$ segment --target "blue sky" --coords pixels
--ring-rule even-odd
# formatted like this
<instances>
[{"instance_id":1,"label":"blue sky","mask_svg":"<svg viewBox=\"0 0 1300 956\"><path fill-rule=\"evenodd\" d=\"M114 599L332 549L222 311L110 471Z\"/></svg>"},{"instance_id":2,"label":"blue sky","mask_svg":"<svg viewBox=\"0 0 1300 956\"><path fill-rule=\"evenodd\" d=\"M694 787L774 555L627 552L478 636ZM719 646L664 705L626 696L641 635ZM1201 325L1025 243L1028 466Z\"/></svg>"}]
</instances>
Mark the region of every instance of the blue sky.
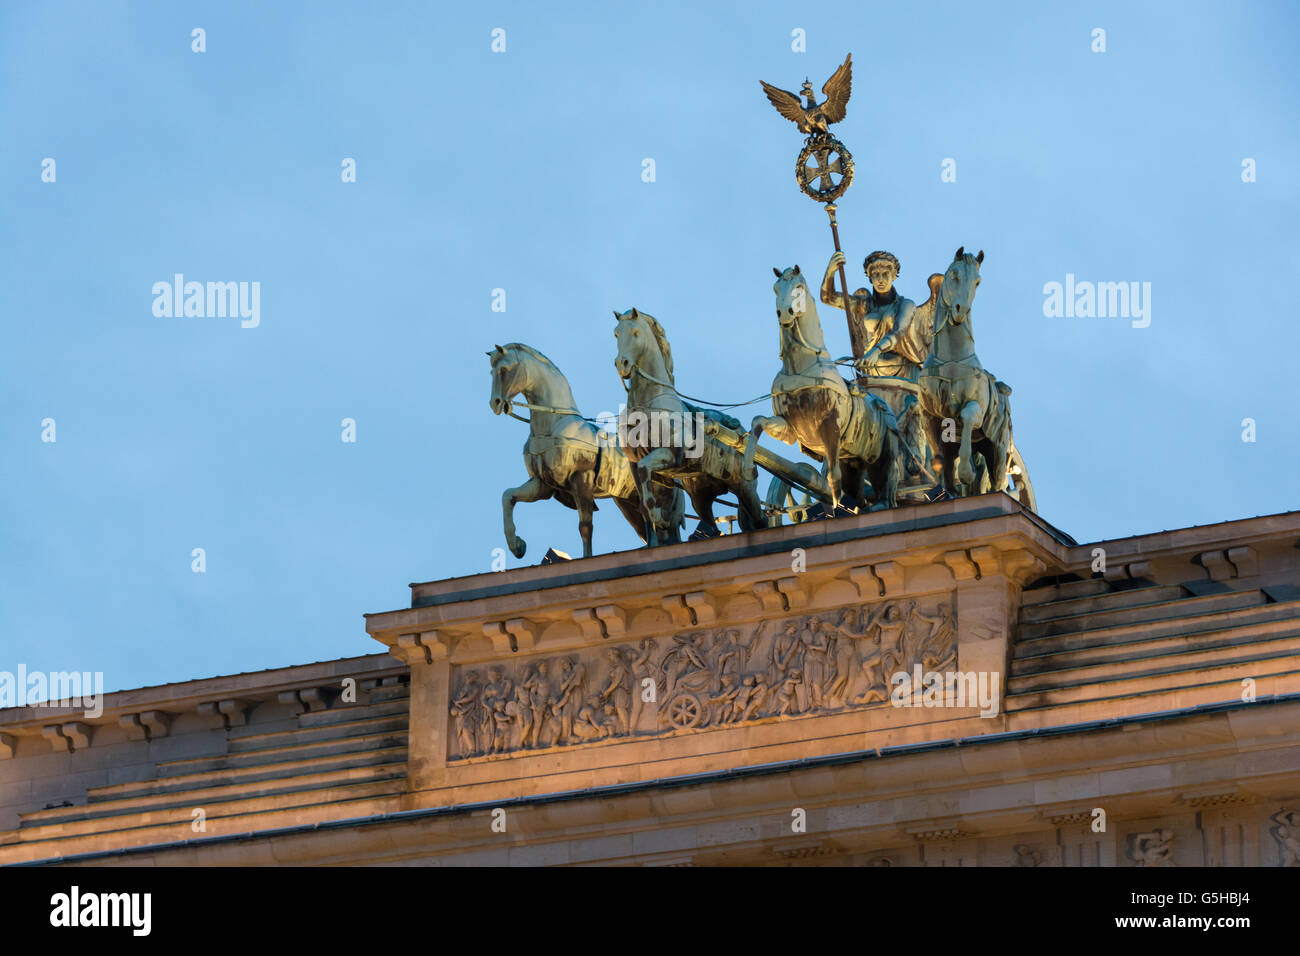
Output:
<instances>
[{"instance_id":1,"label":"blue sky","mask_svg":"<svg viewBox=\"0 0 1300 956\"><path fill-rule=\"evenodd\" d=\"M959 245L986 253L973 319L982 363L1013 386L1014 427L1045 518L1082 542L1294 509L1299 433L1287 394L1300 345L1285 290L1297 256L1298 130L1295 4L840 4L660 4L4 3L0 8L0 592L0 669L101 670L110 690L372 652L360 615L406 605L406 583L486 571L501 540L500 491L521 481L525 425L489 413L486 348L519 340L545 351L565 372L586 415L619 407L611 310L635 306L660 318L670 335L682 391L727 402L764 392L778 366L770 267L796 264L818 277L832 250L825 214L792 181L801 136L766 103L758 79L794 90L807 75L817 87L852 50L855 93L837 133L855 154L858 178L840 205L841 233L857 285L863 256L881 247L901 258L900 292L917 300ZM1044 318L1043 286L1072 272L1079 280L1151 282L1151 326L1114 318ZM179 272L196 281L259 281L262 320L155 317L151 287ZM575 514L549 501L515 509L533 564L549 545L580 554ZM639 544L610 504L597 513L597 553ZM849 352L841 313L821 309L832 352ZM357 183L339 181L343 158L356 159ZM341 419L356 419L357 442L341 442ZM207 573L191 573L193 548L206 549ZM206 53L191 52L192 28L206 30ZM957 182L940 182L943 159L956 160ZM491 30L506 29L506 52L491 52ZM44 418L56 420L57 442L40 441ZM806 30L807 52L791 52L793 29ZM491 311L492 289L506 289L506 312ZM1257 442L1241 441L1245 417L1257 421ZM41 182L44 158L56 159L56 182ZM1106 30L1106 52L1092 52L1092 29ZM1241 182L1246 157L1256 160L1257 182ZM642 159L655 159L656 181L642 182Z\"/></svg>"}]
</instances>

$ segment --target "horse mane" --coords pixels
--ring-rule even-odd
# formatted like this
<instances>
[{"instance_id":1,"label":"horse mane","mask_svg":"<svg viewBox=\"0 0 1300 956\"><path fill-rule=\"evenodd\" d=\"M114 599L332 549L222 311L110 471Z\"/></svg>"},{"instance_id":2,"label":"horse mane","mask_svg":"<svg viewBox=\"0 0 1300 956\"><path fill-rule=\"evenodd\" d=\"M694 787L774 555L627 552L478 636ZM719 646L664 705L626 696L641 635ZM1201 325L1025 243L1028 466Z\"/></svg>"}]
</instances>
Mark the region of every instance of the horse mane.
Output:
<instances>
[{"instance_id":1,"label":"horse mane","mask_svg":"<svg viewBox=\"0 0 1300 956\"><path fill-rule=\"evenodd\" d=\"M516 342L508 344L502 348L507 349L517 349L524 352L559 373L558 367L546 356L531 346L521 343Z\"/></svg>"},{"instance_id":2,"label":"horse mane","mask_svg":"<svg viewBox=\"0 0 1300 956\"><path fill-rule=\"evenodd\" d=\"M514 349L536 360L543 368L548 370L554 377L554 387L558 392L551 400L558 404L565 404L576 409L576 401L567 378L553 361L531 346L522 343L512 342L503 347L504 351Z\"/></svg>"},{"instance_id":3,"label":"horse mane","mask_svg":"<svg viewBox=\"0 0 1300 956\"><path fill-rule=\"evenodd\" d=\"M640 316L647 321L655 337L660 350L670 384L675 384L672 353L665 331L656 318L646 313L638 312Z\"/></svg>"}]
</instances>

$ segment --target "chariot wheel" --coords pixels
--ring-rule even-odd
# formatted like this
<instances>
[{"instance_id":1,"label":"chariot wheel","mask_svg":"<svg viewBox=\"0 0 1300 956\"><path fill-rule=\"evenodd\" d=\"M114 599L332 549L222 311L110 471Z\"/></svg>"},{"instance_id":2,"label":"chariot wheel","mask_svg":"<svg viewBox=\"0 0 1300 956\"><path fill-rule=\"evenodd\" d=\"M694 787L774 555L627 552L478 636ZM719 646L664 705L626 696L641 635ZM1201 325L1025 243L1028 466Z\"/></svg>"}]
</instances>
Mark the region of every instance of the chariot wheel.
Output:
<instances>
[{"instance_id":1,"label":"chariot wheel","mask_svg":"<svg viewBox=\"0 0 1300 956\"><path fill-rule=\"evenodd\" d=\"M777 476L773 476L769 484L764 504L771 526L778 527L784 524L787 516L792 523L801 523L807 520L807 511L818 503L818 499L810 493Z\"/></svg>"},{"instance_id":2,"label":"chariot wheel","mask_svg":"<svg viewBox=\"0 0 1300 956\"><path fill-rule=\"evenodd\" d=\"M800 189L811 198L819 202L828 203L838 199L847 189L853 180L854 166L852 156L840 141L826 134L814 134L808 138L798 158L796 166L796 176Z\"/></svg>"},{"instance_id":3,"label":"chariot wheel","mask_svg":"<svg viewBox=\"0 0 1300 956\"><path fill-rule=\"evenodd\" d=\"M1014 486L1013 496L1025 507L1037 514L1036 498L1023 459L1012 441L1008 454L1008 475Z\"/></svg>"},{"instance_id":4,"label":"chariot wheel","mask_svg":"<svg viewBox=\"0 0 1300 956\"><path fill-rule=\"evenodd\" d=\"M782 526L786 517L789 517L792 523L802 523L808 520L808 513L811 508L821 503L820 499L801 486L794 484L778 475L773 475L768 487L765 499L765 510L772 527ZM829 473L829 464L823 461L820 472L824 479Z\"/></svg>"},{"instance_id":5,"label":"chariot wheel","mask_svg":"<svg viewBox=\"0 0 1300 956\"><path fill-rule=\"evenodd\" d=\"M668 702L665 709L667 719L672 728L678 730L691 729L699 726L705 722L707 715L706 705L697 694L690 692L677 692Z\"/></svg>"}]
</instances>

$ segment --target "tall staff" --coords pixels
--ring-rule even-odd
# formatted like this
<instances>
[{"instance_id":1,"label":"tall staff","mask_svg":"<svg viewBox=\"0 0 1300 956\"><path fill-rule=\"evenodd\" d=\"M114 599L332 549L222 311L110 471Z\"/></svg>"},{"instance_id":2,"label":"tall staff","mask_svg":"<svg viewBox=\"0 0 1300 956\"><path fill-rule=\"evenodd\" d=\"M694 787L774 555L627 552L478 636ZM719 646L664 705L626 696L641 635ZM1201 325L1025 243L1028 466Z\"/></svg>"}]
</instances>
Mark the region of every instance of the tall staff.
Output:
<instances>
[{"instance_id":1,"label":"tall staff","mask_svg":"<svg viewBox=\"0 0 1300 956\"><path fill-rule=\"evenodd\" d=\"M835 251L841 252L835 202L850 186L854 171L852 156L842 143L829 133L828 125L844 119L851 90L851 53L821 89L826 98L821 104L816 102L811 84L805 80L800 91L806 102L800 102L800 96L759 81L769 100L781 115L792 121L807 137L796 164L796 178L802 192L816 201L824 203L829 219ZM862 359L864 350L858 329L852 319L850 293L843 264L838 268L854 360Z\"/></svg>"},{"instance_id":2,"label":"tall staff","mask_svg":"<svg viewBox=\"0 0 1300 956\"><path fill-rule=\"evenodd\" d=\"M845 312L849 330L852 353L855 363L862 358L865 353L858 326L853 322L850 309L852 303L843 262L837 267L845 306ZM829 202L824 206L829 217L835 252L841 252L836 216L837 206L834 202Z\"/></svg>"}]
</instances>

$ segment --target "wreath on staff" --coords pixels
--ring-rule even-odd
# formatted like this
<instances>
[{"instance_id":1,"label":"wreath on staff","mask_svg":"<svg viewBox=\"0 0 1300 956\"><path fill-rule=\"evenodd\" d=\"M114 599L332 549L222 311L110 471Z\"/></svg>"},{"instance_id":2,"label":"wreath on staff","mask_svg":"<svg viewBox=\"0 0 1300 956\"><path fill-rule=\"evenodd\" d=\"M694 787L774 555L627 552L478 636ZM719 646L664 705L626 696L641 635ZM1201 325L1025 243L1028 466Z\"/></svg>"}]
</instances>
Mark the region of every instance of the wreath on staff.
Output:
<instances>
[{"instance_id":1,"label":"wreath on staff","mask_svg":"<svg viewBox=\"0 0 1300 956\"><path fill-rule=\"evenodd\" d=\"M801 191L818 202L829 203L839 198L850 186L854 173L853 159L846 147L837 139L827 134L814 134L807 139L796 163L796 178ZM814 157L817 161L815 165L810 162ZM834 179L837 174L839 178L838 184Z\"/></svg>"}]
</instances>

